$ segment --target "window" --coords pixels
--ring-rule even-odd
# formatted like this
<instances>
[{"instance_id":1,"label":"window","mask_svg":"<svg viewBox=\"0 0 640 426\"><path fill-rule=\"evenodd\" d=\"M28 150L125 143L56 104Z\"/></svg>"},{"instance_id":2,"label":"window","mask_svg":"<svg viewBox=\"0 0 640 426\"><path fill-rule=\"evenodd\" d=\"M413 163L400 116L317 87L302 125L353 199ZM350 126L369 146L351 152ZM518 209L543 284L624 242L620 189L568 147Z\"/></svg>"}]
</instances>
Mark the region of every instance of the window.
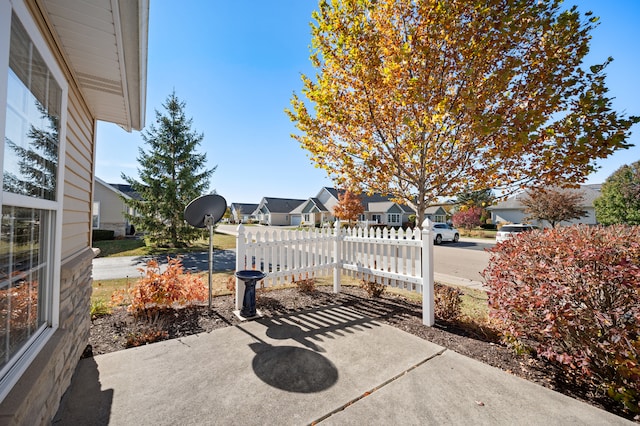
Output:
<instances>
[{"instance_id":1,"label":"window","mask_svg":"<svg viewBox=\"0 0 640 426\"><path fill-rule=\"evenodd\" d=\"M0 1L0 39L9 40L9 44L0 44L0 64L9 64L8 68L0 69L0 133L4 134L3 142L0 146L0 163L2 167L2 183L0 233L0 399L5 395L58 323L57 294L59 290L59 267L53 267L60 264L61 192L58 184L61 180L60 167L64 129L64 111L66 107L66 83L24 5L20 2Z\"/></svg>"},{"instance_id":2,"label":"window","mask_svg":"<svg viewBox=\"0 0 640 426\"><path fill-rule=\"evenodd\" d=\"M387 223L393 223L395 224L400 223L400 215L395 213L392 213L387 215Z\"/></svg>"},{"instance_id":3,"label":"window","mask_svg":"<svg viewBox=\"0 0 640 426\"><path fill-rule=\"evenodd\" d=\"M375 223L379 224L381 221L381 215L379 214L373 214L372 217L372 221Z\"/></svg>"},{"instance_id":4,"label":"window","mask_svg":"<svg viewBox=\"0 0 640 426\"><path fill-rule=\"evenodd\" d=\"M92 215L92 228L94 229L98 229L100 225L100 202L93 202Z\"/></svg>"}]
</instances>

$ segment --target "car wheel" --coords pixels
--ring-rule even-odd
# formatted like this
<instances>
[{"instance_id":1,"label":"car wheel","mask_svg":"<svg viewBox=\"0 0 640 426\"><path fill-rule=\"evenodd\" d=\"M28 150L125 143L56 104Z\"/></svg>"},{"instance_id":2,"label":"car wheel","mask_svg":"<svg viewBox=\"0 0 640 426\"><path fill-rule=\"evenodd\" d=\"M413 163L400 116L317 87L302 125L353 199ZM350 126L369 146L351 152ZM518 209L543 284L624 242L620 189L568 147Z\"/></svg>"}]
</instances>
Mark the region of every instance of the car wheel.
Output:
<instances>
[{"instance_id":1,"label":"car wheel","mask_svg":"<svg viewBox=\"0 0 640 426\"><path fill-rule=\"evenodd\" d=\"M453 242L454 241L456 244L459 240L459 234L456 233L454 236Z\"/></svg>"},{"instance_id":2,"label":"car wheel","mask_svg":"<svg viewBox=\"0 0 640 426\"><path fill-rule=\"evenodd\" d=\"M437 245L441 244L442 240L442 236L439 234L437 234L435 238L434 243Z\"/></svg>"}]
</instances>

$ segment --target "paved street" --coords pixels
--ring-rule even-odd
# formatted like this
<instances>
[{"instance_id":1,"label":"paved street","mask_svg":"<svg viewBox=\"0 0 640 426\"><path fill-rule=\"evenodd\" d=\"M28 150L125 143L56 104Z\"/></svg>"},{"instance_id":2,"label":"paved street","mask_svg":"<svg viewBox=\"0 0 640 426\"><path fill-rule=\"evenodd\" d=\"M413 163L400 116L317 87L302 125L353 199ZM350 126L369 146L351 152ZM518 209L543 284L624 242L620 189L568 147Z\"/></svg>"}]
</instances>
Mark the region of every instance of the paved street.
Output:
<instances>
[{"instance_id":1,"label":"paved street","mask_svg":"<svg viewBox=\"0 0 640 426\"><path fill-rule=\"evenodd\" d=\"M152 256L131 256L127 257L117 257L97 258L93 260L93 276L94 280L104 280L130 277L135 278L141 277L142 273L138 268L143 268ZM183 264L185 271L193 272L204 271L208 271L208 252L199 252L197 253L189 253L182 255ZM214 271L235 270L235 250L214 250ZM162 266L167 264L167 256L156 256L157 260Z\"/></svg>"}]
</instances>

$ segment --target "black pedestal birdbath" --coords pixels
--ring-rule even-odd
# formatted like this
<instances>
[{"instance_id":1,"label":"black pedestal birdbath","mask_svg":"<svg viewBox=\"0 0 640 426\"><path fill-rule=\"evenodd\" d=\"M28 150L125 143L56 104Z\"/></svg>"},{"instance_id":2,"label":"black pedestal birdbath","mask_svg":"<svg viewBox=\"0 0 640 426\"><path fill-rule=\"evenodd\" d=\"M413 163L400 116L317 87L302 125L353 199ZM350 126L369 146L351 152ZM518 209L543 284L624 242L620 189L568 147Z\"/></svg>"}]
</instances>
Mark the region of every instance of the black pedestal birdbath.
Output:
<instances>
[{"instance_id":1,"label":"black pedestal birdbath","mask_svg":"<svg viewBox=\"0 0 640 426\"><path fill-rule=\"evenodd\" d=\"M198 228L209 228L209 282L208 304L209 310L211 310L212 300L212 284L213 262L213 245L214 225L221 219L225 212L227 206L226 201L222 196L215 194L210 194L199 197L191 201L186 207L184 213L185 220L191 225Z\"/></svg>"},{"instance_id":2,"label":"black pedestal birdbath","mask_svg":"<svg viewBox=\"0 0 640 426\"><path fill-rule=\"evenodd\" d=\"M247 318L255 317L257 315L255 297L255 287L257 282L265 278L267 274L258 270L242 270L236 272L234 275L245 283L245 287L243 301L243 306L240 312L240 316Z\"/></svg>"}]
</instances>

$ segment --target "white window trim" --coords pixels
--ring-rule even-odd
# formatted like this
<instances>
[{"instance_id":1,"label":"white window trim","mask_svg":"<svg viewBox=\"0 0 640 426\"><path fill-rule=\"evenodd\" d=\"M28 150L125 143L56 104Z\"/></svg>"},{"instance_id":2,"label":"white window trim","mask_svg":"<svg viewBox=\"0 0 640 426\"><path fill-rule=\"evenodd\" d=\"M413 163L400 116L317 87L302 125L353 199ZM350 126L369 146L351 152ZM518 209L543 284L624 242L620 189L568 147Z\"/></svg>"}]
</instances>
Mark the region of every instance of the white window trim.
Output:
<instances>
[{"instance_id":1,"label":"white window trim","mask_svg":"<svg viewBox=\"0 0 640 426\"><path fill-rule=\"evenodd\" d=\"M92 224L92 229L100 229L100 218L101 202L99 201L93 201L92 210L92 216L91 220ZM93 226L93 216L97 216L97 227ZM97 204L97 214L96 214L95 210Z\"/></svg>"},{"instance_id":2,"label":"white window trim","mask_svg":"<svg viewBox=\"0 0 640 426\"><path fill-rule=\"evenodd\" d=\"M13 13L17 16L62 91L59 139L59 150L56 201L41 200L15 194L5 193L0 190L0 206L7 205L48 210L53 214L54 239L49 249L53 251L49 273L52 278L50 300L46 307L47 315L50 326L45 328L41 333L34 335L22 349L14 355L12 362L3 368L4 374L0 379L0 402L4 399L51 337L59 326L60 302L60 281L62 218L63 208L65 155L66 149L66 136L68 83L55 58L38 29L28 9L21 0L0 0L0 80L0 134L4 137L7 105L7 89L11 26L11 20ZM4 142L0 147L0 164L4 163ZM0 174L0 184L3 179Z\"/></svg>"}]
</instances>

